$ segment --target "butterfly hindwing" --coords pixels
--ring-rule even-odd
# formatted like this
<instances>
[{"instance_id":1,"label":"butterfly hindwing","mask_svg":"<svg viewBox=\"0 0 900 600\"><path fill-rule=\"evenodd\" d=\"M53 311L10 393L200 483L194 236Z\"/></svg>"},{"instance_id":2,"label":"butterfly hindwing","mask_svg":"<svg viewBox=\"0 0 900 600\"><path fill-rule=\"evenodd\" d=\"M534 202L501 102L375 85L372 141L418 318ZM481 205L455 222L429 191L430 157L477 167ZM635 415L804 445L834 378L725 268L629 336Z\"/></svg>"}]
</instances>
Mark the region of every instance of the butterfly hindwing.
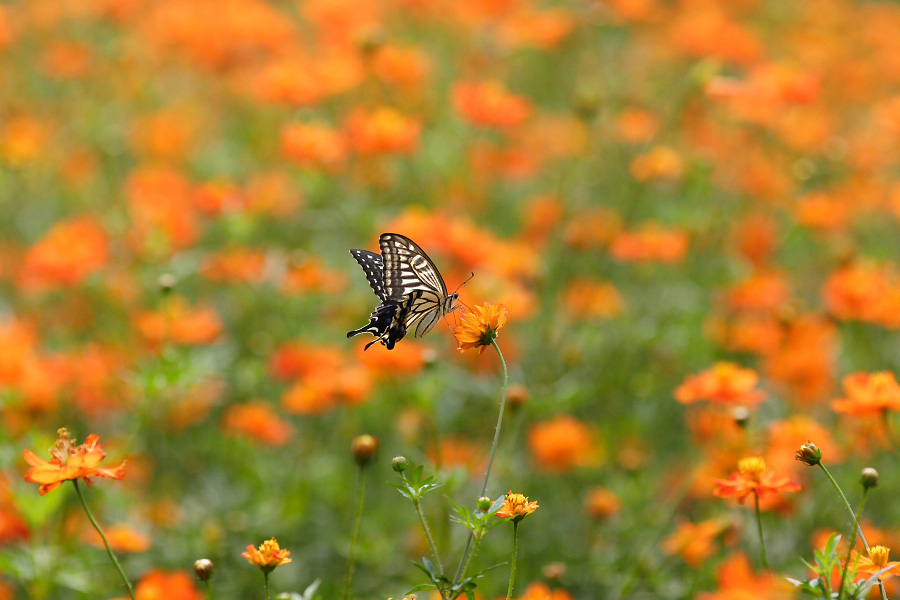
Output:
<instances>
[{"instance_id":1,"label":"butterfly hindwing","mask_svg":"<svg viewBox=\"0 0 900 600\"><path fill-rule=\"evenodd\" d=\"M370 251L355 249L351 249L350 252L363 270L370 285L377 296L383 301L385 300L384 285L384 277L383 260L381 256Z\"/></svg>"}]
</instances>

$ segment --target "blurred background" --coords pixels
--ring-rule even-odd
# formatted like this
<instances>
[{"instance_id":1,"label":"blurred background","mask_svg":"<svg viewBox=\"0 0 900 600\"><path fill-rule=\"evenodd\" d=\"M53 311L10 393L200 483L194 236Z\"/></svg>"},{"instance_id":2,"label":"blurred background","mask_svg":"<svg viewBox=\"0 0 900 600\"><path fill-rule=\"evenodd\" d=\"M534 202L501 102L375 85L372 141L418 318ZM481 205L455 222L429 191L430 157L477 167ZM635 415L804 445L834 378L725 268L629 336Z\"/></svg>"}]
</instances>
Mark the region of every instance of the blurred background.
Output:
<instances>
[{"instance_id":1,"label":"blurred background","mask_svg":"<svg viewBox=\"0 0 900 600\"><path fill-rule=\"evenodd\" d=\"M803 578L814 549L849 520L822 474L792 460L798 445L812 439L854 503L860 467L883 467L864 520L870 543L900 543L891 407L874 416L832 409L846 375L900 368L900 286L897 267L900 208L900 4L891 1L647 0L21 0L0 6L0 598L112 598L126 596L68 484L44 497L24 479L26 447L44 458L62 426L80 441L97 432L112 466L128 460L124 481L100 480L86 494L143 598L200 598L189 566L200 557L215 561L214 588L221 597L261 597L259 576L239 553L274 536L295 560L271 574L273 591L300 591L318 578L323 599L341 593L359 479L349 443L363 432L379 437L380 454L370 468L353 597L396 598L424 579L410 563L429 553L414 510L392 487L391 457L401 454L445 483L423 503L449 571L456 567L466 535L446 499L474 508L496 421L501 382L497 353L457 353L449 318L423 340L408 337L390 351L344 334L365 324L377 301L348 249L377 250L378 234L389 230L413 238L434 260L451 290L475 273L459 293L466 304L503 303L510 317L498 340L510 367L510 403L488 494L523 493L542 507L521 524L516 597L676 599L726 593L717 572L739 560L761 569L752 509L712 496L713 484L751 453L804 488L763 505L770 562L777 573ZM485 538L472 570L509 560L512 527L502 526ZM502 566L480 581L480 598L503 596L509 571ZM690 377L711 372L736 393L716 396Z\"/></svg>"}]
</instances>

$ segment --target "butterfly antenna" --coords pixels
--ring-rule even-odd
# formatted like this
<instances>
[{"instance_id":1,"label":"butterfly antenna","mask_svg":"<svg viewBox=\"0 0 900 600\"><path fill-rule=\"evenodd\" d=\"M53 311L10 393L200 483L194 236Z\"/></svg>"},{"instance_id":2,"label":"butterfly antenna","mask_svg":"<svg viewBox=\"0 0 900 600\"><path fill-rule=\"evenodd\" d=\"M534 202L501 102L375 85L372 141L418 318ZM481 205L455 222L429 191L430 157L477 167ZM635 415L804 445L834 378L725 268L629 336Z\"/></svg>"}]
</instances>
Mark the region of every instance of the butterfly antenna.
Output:
<instances>
[{"instance_id":1,"label":"butterfly antenna","mask_svg":"<svg viewBox=\"0 0 900 600\"><path fill-rule=\"evenodd\" d=\"M475 276L474 272L471 272L470 276L457 287L454 293L458 293L459 289L465 285Z\"/></svg>"}]
</instances>

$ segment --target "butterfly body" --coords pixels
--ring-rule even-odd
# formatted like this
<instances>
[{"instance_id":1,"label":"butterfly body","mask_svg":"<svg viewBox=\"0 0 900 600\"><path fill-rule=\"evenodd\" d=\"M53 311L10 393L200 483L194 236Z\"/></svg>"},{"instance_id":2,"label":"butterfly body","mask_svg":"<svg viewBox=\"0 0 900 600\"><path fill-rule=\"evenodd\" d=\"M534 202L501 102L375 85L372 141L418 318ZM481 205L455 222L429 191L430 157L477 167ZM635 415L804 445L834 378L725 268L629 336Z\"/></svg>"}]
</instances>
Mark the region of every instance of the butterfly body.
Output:
<instances>
[{"instance_id":1,"label":"butterfly body","mask_svg":"<svg viewBox=\"0 0 900 600\"><path fill-rule=\"evenodd\" d=\"M368 282L382 303L372 312L368 325L347 333L348 338L363 333L370 333L377 338L366 345L366 349L376 342L380 342L390 350L415 325L415 337L422 337L432 329L438 320L454 310L458 294L450 294L436 266L423 250L410 239L399 234L385 233L380 236L379 243L382 252L381 256L370 251L354 249L350 251L365 273Z\"/></svg>"}]
</instances>

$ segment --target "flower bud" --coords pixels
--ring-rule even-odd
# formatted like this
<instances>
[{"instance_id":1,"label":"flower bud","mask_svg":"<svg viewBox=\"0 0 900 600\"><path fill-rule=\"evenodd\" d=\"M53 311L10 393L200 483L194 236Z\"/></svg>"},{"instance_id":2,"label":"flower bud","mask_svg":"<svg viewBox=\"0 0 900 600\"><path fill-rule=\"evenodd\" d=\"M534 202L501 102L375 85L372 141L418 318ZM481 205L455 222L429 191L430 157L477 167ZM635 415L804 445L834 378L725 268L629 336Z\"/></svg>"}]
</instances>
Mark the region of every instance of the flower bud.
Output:
<instances>
[{"instance_id":1,"label":"flower bud","mask_svg":"<svg viewBox=\"0 0 900 600\"><path fill-rule=\"evenodd\" d=\"M874 468L868 467L861 470L861 482L864 488L867 489L874 487L878 484L879 476L878 472Z\"/></svg>"},{"instance_id":2,"label":"flower bud","mask_svg":"<svg viewBox=\"0 0 900 600\"><path fill-rule=\"evenodd\" d=\"M175 285L177 281L175 275L171 273L165 273L158 276L157 283L163 295L167 295L171 292Z\"/></svg>"},{"instance_id":3,"label":"flower bud","mask_svg":"<svg viewBox=\"0 0 900 600\"><path fill-rule=\"evenodd\" d=\"M518 384L512 384L508 386L507 397L507 401L511 409L517 409L527 404L529 397L529 391L524 385Z\"/></svg>"},{"instance_id":4,"label":"flower bud","mask_svg":"<svg viewBox=\"0 0 900 600\"><path fill-rule=\"evenodd\" d=\"M745 428L748 422L750 417L750 413L749 409L745 406L737 406L731 411L731 415L737 425L742 428Z\"/></svg>"},{"instance_id":5,"label":"flower bud","mask_svg":"<svg viewBox=\"0 0 900 600\"><path fill-rule=\"evenodd\" d=\"M364 466L370 463L374 458L377 453L379 444L377 438L368 434L364 434L354 438L351 444L351 451L355 460L359 466Z\"/></svg>"},{"instance_id":6,"label":"flower bud","mask_svg":"<svg viewBox=\"0 0 900 600\"><path fill-rule=\"evenodd\" d=\"M477 508L482 512L488 511L493 504L493 500L490 497L485 496L478 498L477 504Z\"/></svg>"},{"instance_id":7,"label":"flower bud","mask_svg":"<svg viewBox=\"0 0 900 600\"><path fill-rule=\"evenodd\" d=\"M214 566L211 560L207 559L199 559L193 564L194 571L198 579L205 582L209 580L212 576Z\"/></svg>"},{"instance_id":8,"label":"flower bud","mask_svg":"<svg viewBox=\"0 0 900 600\"><path fill-rule=\"evenodd\" d=\"M554 584L559 584L566 573L566 564L562 562L553 562L547 564L542 567L542 574L545 579Z\"/></svg>"},{"instance_id":9,"label":"flower bud","mask_svg":"<svg viewBox=\"0 0 900 600\"><path fill-rule=\"evenodd\" d=\"M815 444L809 441L802 445L795 454L795 458L808 466L815 466L821 464L822 452Z\"/></svg>"},{"instance_id":10,"label":"flower bud","mask_svg":"<svg viewBox=\"0 0 900 600\"><path fill-rule=\"evenodd\" d=\"M403 456L396 456L392 461L392 469L396 472L400 473L406 470L408 466L408 460Z\"/></svg>"}]
</instances>

